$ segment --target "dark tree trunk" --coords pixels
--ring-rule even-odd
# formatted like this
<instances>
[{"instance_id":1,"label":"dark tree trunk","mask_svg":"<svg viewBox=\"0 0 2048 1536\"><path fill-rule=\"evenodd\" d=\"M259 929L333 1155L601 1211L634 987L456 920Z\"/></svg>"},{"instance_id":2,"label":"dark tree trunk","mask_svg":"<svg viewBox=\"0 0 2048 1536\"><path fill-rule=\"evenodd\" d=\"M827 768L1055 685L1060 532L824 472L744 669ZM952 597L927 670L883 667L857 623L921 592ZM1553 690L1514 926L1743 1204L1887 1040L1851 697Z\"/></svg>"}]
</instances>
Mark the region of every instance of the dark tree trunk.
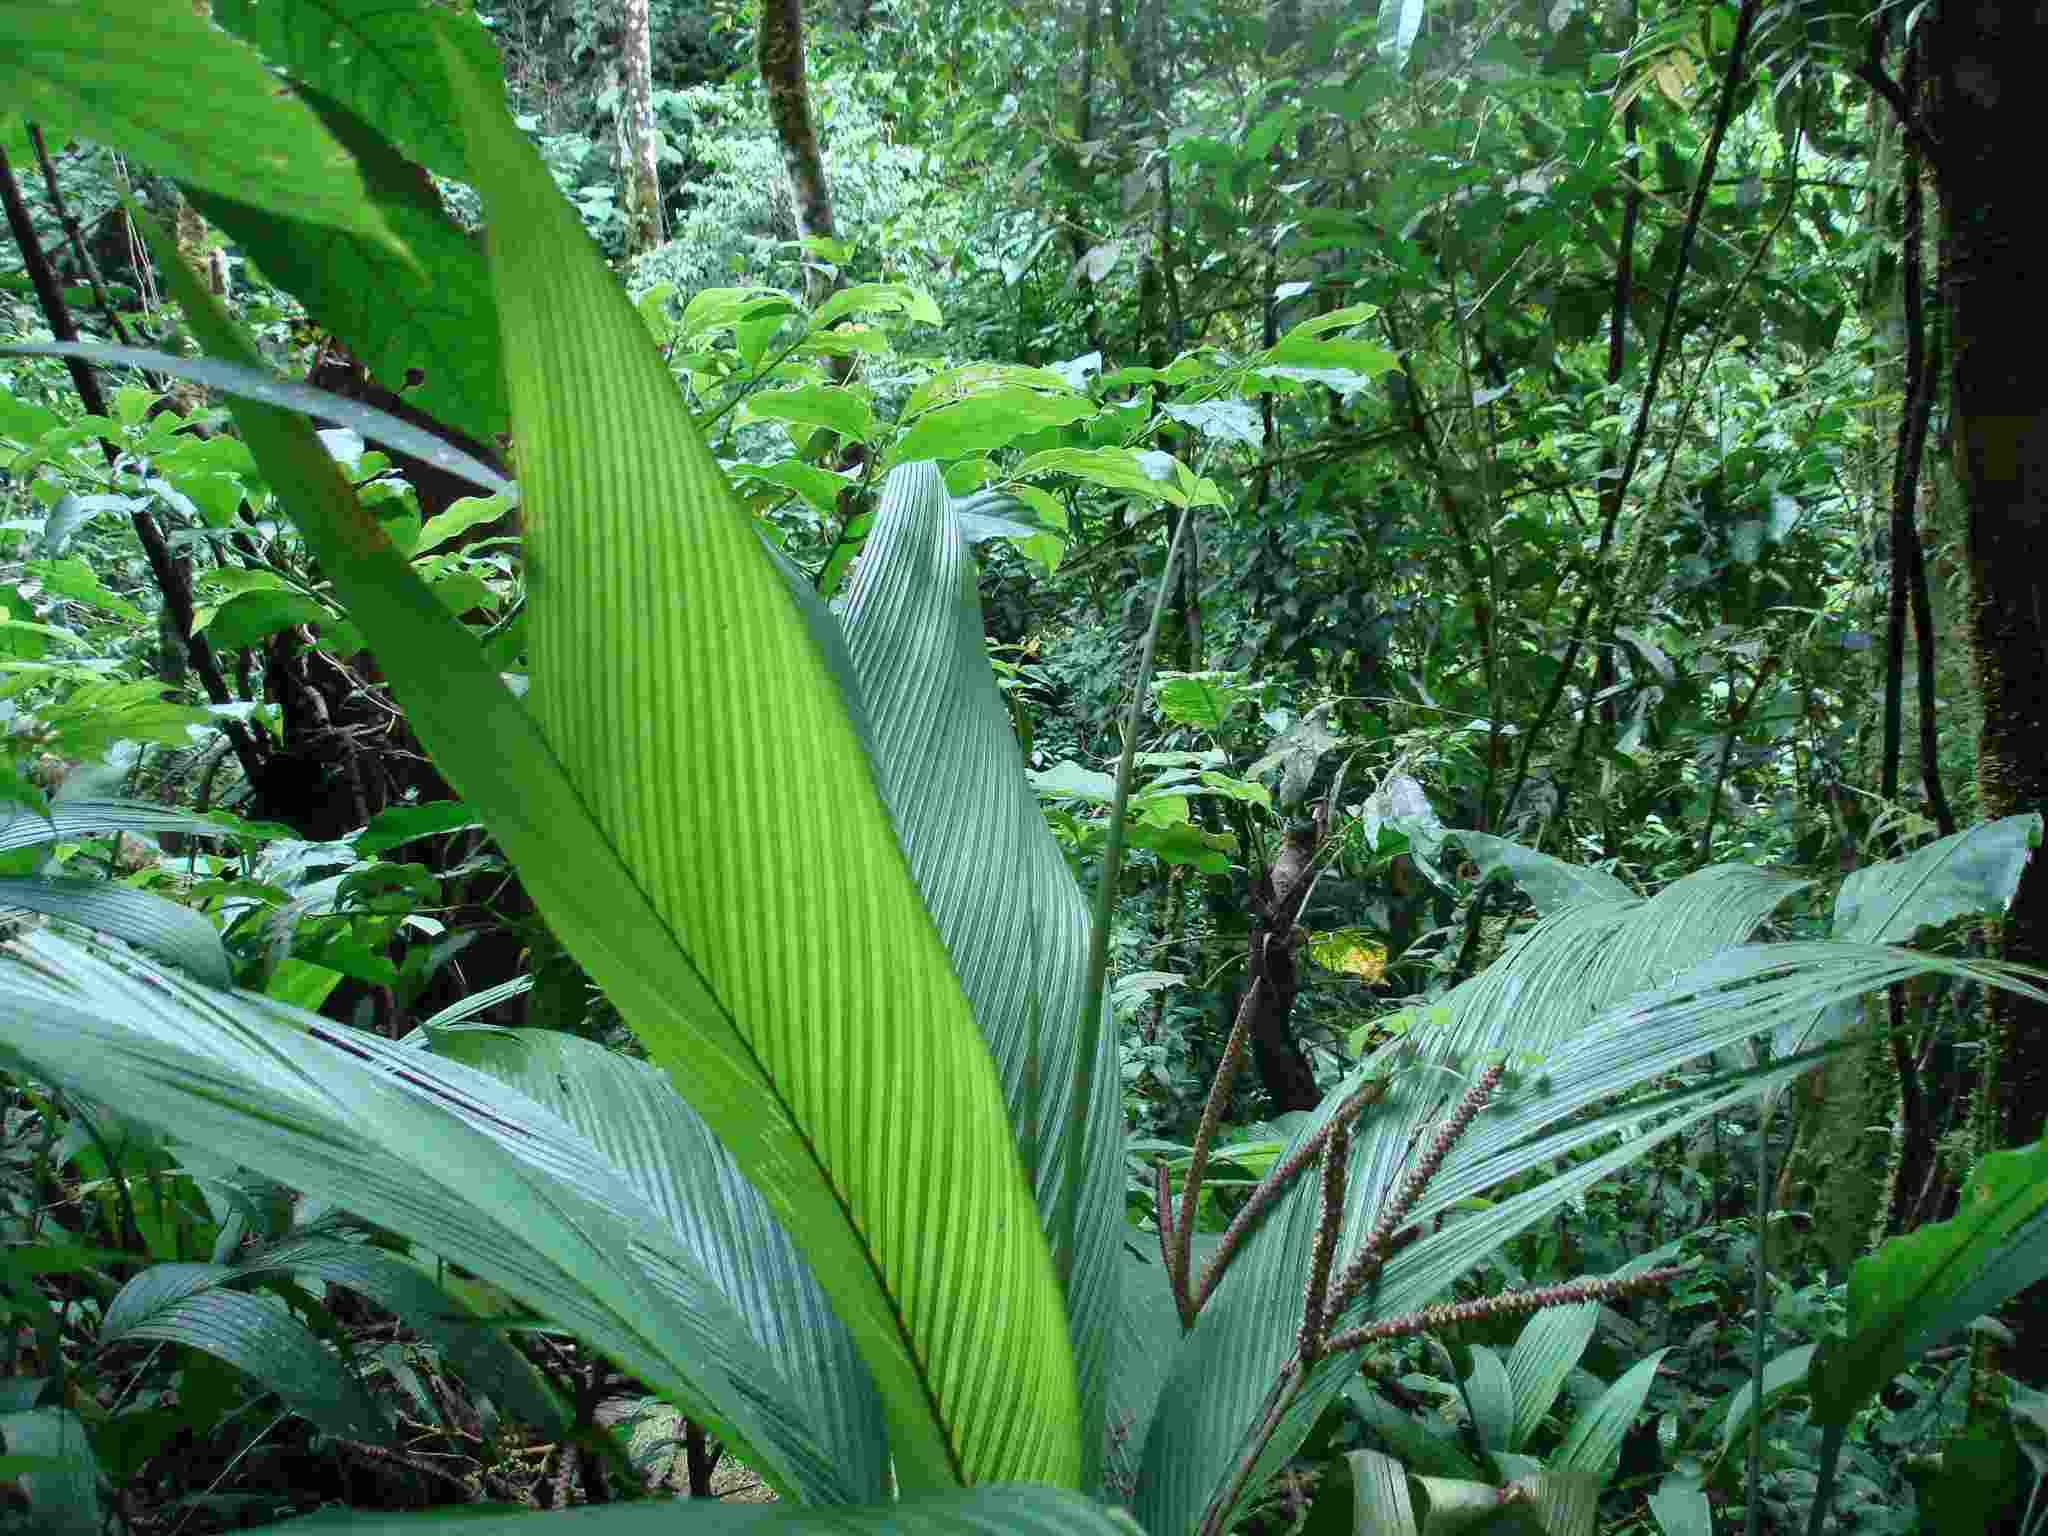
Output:
<instances>
[{"instance_id":1,"label":"dark tree trunk","mask_svg":"<svg viewBox=\"0 0 2048 1536\"><path fill-rule=\"evenodd\" d=\"M804 60L801 0L761 0L755 54L793 198L798 239L829 238L837 234L815 121L810 106ZM818 306L841 284L835 267L828 269L815 254L805 254L806 301Z\"/></svg>"},{"instance_id":2,"label":"dark tree trunk","mask_svg":"<svg viewBox=\"0 0 2048 1536\"><path fill-rule=\"evenodd\" d=\"M1320 821L1297 824L1288 834L1269 871L1259 878L1252 900L1252 925L1248 944L1247 985L1259 987L1250 1026L1253 1059L1274 1113L1314 1109L1320 1101L1312 1065L1291 1026L1297 990L1298 917L1309 890L1315 852L1321 841Z\"/></svg>"},{"instance_id":3,"label":"dark tree trunk","mask_svg":"<svg viewBox=\"0 0 2048 1536\"><path fill-rule=\"evenodd\" d=\"M2048 6L2011 0L1945 0L1933 15L1927 69L1932 98L1922 143L1938 174L1946 245L1954 456L1966 497L1970 643L1983 714L1978 763L1979 811L1987 819L2048 808L2048 649L2044 649L2044 618L2048 618L2048 544L2044 544L2044 509L2048 506L2048 319L2036 281L2044 264L2039 227L2040 77L2048 61ZM1995 991L1988 1002L1998 1145L2013 1146L2038 1140L2048 1122L2048 1007ZM2028 866L2009 911L1990 926L1991 952L2008 961L2048 966L2048 864L2038 857ZM2007 1369L2026 1382L2048 1379L2048 1306L2032 1295L2020 1318L2020 1345L2004 1360Z\"/></svg>"}]
</instances>

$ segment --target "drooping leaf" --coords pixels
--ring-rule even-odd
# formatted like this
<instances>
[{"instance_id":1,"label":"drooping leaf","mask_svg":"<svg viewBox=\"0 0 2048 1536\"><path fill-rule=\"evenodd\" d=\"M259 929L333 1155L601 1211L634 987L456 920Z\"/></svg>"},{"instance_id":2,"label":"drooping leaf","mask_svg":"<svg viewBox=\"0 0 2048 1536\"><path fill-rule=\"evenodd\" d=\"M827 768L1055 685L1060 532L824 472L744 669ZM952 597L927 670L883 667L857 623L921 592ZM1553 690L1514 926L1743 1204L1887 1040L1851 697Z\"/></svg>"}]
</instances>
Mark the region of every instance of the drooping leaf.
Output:
<instances>
[{"instance_id":1,"label":"drooping leaf","mask_svg":"<svg viewBox=\"0 0 2048 1536\"><path fill-rule=\"evenodd\" d=\"M1957 1216L1892 1239L1856 1263L1850 1274L1845 1331L1820 1341L1806 1379L1815 1419L1825 1425L1846 1425L1867 1400L1921 1355L2048 1273L2048 1140L2023 1149L1992 1153L1981 1162L1960 1194Z\"/></svg>"},{"instance_id":2,"label":"drooping leaf","mask_svg":"<svg viewBox=\"0 0 2048 1536\"><path fill-rule=\"evenodd\" d=\"M235 1367L283 1399L287 1406L334 1435L381 1444L389 1443L393 1431L365 1387L319 1339L279 1301L224 1288L237 1274L229 1265L161 1263L145 1269L126 1284L109 1305L98 1334L101 1349L132 1340L152 1340L196 1349Z\"/></svg>"},{"instance_id":3,"label":"drooping leaf","mask_svg":"<svg viewBox=\"0 0 2048 1536\"><path fill-rule=\"evenodd\" d=\"M234 979L218 932L205 917L189 908L143 891L105 881L73 878L0 878L0 908L24 908L109 933L182 968L198 980L217 986L230 986Z\"/></svg>"},{"instance_id":4,"label":"drooping leaf","mask_svg":"<svg viewBox=\"0 0 2048 1536\"><path fill-rule=\"evenodd\" d=\"M826 469L792 460L768 466L738 464L731 467L731 472L736 479L772 483L794 491L816 512L829 516L836 512L840 495L855 483L853 479Z\"/></svg>"},{"instance_id":5,"label":"drooping leaf","mask_svg":"<svg viewBox=\"0 0 2048 1536\"><path fill-rule=\"evenodd\" d=\"M217 388L238 398L261 401L285 409L342 421L367 440L402 449L488 492L509 496L516 494L516 485L482 461L413 424L388 413L271 373L256 358L182 357L143 348L53 342L9 344L0 348L0 354L75 356L97 362L133 366Z\"/></svg>"},{"instance_id":6,"label":"drooping leaf","mask_svg":"<svg viewBox=\"0 0 2048 1536\"><path fill-rule=\"evenodd\" d=\"M915 285L893 282L852 284L833 293L812 317L812 327L822 330L848 315L864 313L902 313L920 324L941 325L943 316L929 295Z\"/></svg>"},{"instance_id":7,"label":"drooping leaf","mask_svg":"<svg viewBox=\"0 0 2048 1536\"><path fill-rule=\"evenodd\" d=\"M704 1124L658 1071L591 1042L552 1031L469 1027L428 1029L435 1054L477 1067L549 1108L582 1133L665 1218L683 1251L716 1286L810 1411L811 1422L857 1501L880 1500L887 1492L887 1463L880 1406L871 1379L798 1249Z\"/></svg>"},{"instance_id":8,"label":"drooping leaf","mask_svg":"<svg viewBox=\"0 0 2048 1536\"><path fill-rule=\"evenodd\" d=\"M290 829L270 824L246 822L227 813L197 813L172 810L147 802L118 800L62 799L51 802L46 815L17 806L0 819L0 852L58 841L128 832L143 835L167 832L216 838L243 836L278 838L292 836Z\"/></svg>"},{"instance_id":9,"label":"drooping leaf","mask_svg":"<svg viewBox=\"0 0 2048 1536\"><path fill-rule=\"evenodd\" d=\"M0 965L0 1045L29 1072L201 1147L230 1149L237 1161L431 1247L580 1337L724 1438L775 1488L791 1497L846 1501L855 1491L812 1432L809 1412L716 1285L696 1266L661 1213L570 1124L491 1076L249 995L214 991L128 958L121 966L44 932L16 937ZM154 1318L178 1298L155 1296L136 1312Z\"/></svg>"}]
</instances>

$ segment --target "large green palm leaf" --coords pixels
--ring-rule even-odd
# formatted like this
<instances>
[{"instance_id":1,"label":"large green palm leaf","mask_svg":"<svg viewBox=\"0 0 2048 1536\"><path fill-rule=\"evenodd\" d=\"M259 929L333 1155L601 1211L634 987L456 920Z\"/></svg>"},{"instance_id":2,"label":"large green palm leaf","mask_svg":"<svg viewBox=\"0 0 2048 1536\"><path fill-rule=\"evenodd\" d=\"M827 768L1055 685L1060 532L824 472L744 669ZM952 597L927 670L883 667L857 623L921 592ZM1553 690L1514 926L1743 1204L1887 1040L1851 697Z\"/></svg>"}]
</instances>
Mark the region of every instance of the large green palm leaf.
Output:
<instances>
[{"instance_id":1,"label":"large green palm leaf","mask_svg":"<svg viewBox=\"0 0 2048 1536\"><path fill-rule=\"evenodd\" d=\"M1103 1029L1092 1102L1076 1112L1071 1088L1088 961L1090 911L1045 822L985 654L976 565L967 536L935 466L916 462L891 471L846 600L845 625L859 694L877 747L876 774L919 887L959 972L961 983L997 1063L1019 1149L1034 1186L1042 1223L1056 1244L1070 1239L1053 1228L1071 1136L1083 1159L1083 1189L1067 1293L1072 1345L1081 1390L1085 1487L1098 1484L1113 1319L1117 1312L1124 1127L1114 1032Z\"/></svg>"},{"instance_id":2,"label":"large green palm leaf","mask_svg":"<svg viewBox=\"0 0 2048 1536\"><path fill-rule=\"evenodd\" d=\"M0 977L0 1035L9 1056L34 1074L198 1145L232 1150L244 1163L378 1223L417 1237L587 1341L734 1443L772 1484L794 1498L839 1503L872 1493L848 1477L837 1448L818 1435L809 1406L688 1243L688 1233L611 1164L585 1135L533 1099L470 1067L363 1034L253 995L214 992L134 956L119 962L48 934L31 932L11 941Z\"/></svg>"},{"instance_id":3,"label":"large green palm leaf","mask_svg":"<svg viewBox=\"0 0 2048 1536\"><path fill-rule=\"evenodd\" d=\"M1733 866L1691 876L1650 901L1597 898L1547 917L1489 970L1446 996L1447 1020L1418 1040L1419 1058L1397 1041L1334 1093L1296 1135L1311 1136L1345 1094L1369 1077L1392 1075L1393 1089L1364 1115L1352 1140L1342 1252L1359 1243L1416 1157L1418 1139L1442 1117L1477 1064L1507 1056L1516 1069L1410 1214L1429 1233L1400 1252L1340 1322L1343 1327L1420 1309L1518 1232L1684 1128L1805 1069L1800 1059L1709 1080L1587 1120L1588 1108L1834 1001L1931 969L1958 970L2004 985L2024 984L2007 971L1870 946L1738 944L1798 883ZM1313 1179L1298 1183L1256 1231L1180 1347L1147 1443L1135 1509L1152 1532L1192 1530L1224 1485L1294 1347L1293 1331L1273 1319L1299 1316L1317 1208ZM1230 1502L1239 1507L1276 1472L1358 1365L1356 1354L1330 1357L1314 1369ZM1482 1211L1427 1229L1457 1201L1529 1173L1621 1129L1635 1137Z\"/></svg>"},{"instance_id":4,"label":"large green palm leaf","mask_svg":"<svg viewBox=\"0 0 2048 1536\"><path fill-rule=\"evenodd\" d=\"M659 1212L699 1272L733 1308L751 1339L775 1364L857 1501L879 1500L887 1493L887 1461L880 1400L845 1328L834 1315L801 1253L702 1121L658 1070L589 1041L550 1031L463 1026L430 1030L432 1052L488 1073L553 1112L587 1138L602 1158Z\"/></svg>"},{"instance_id":5,"label":"large green palm leaf","mask_svg":"<svg viewBox=\"0 0 2048 1536\"><path fill-rule=\"evenodd\" d=\"M648 1007L595 965L652 1055L693 1101L806 1250L881 1386L905 1486L1021 1475L1066 1483L1079 1476L1077 1406L1062 1306L990 1060L874 784L869 759L813 633L729 492L656 349L523 136L450 50L475 179L498 237L490 242L528 521L533 677L528 707L588 816L656 917L658 941L687 956L709 1008ZM698 1065L707 1032L754 1083L746 1097L701 1092ZM479 764L462 764L444 736L435 753L474 801Z\"/></svg>"}]
</instances>

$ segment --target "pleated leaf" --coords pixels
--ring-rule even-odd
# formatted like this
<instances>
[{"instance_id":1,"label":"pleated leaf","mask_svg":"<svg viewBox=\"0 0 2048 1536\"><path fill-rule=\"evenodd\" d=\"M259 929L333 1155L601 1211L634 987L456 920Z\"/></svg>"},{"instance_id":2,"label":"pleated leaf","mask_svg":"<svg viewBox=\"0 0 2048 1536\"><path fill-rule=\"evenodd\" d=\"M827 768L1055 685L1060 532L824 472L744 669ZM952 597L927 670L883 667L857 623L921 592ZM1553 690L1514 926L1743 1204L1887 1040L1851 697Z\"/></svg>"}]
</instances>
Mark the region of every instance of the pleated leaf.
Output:
<instances>
[{"instance_id":1,"label":"pleated leaf","mask_svg":"<svg viewBox=\"0 0 2048 1536\"><path fill-rule=\"evenodd\" d=\"M1667 1348L1658 1350L1636 1363L1575 1419L1554 1460L1557 1466L1587 1473L1602 1488L1611 1480L1619 1464L1624 1439L1646 1401Z\"/></svg>"},{"instance_id":2,"label":"pleated leaf","mask_svg":"<svg viewBox=\"0 0 2048 1536\"><path fill-rule=\"evenodd\" d=\"M570 1418L548 1382L498 1328L491 1327L404 1256L385 1249L327 1236L305 1236L285 1241L235 1265L238 1275L283 1274L313 1277L354 1291L389 1311L431 1347L473 1387L489 1393L501 1408L548 1436L567 1432Z\"/></svg>"},{"instance_id":3,"label":"pleated leaf","mask_svg":"<svg viewBox=\"0 0 2048 1536\"><path fill-rule=\"evenodd\" d=\"M1475 1432L1481 1445L1493 1452L1509 1452L1517 1449L1511 1443L1516 1417L1514 1388L1504 1363L1495 1351L1483 1345L1471 1348L1471 1369L1462 1383L1462 1390Z\"/></svg>"},{"instance_id":4,"label":"pleated leaf","mask_svg":"<svg viewBox=\"0 0 2048 1536\"><path fill-rule=\"evenodd\" d=\"M196 1349L232 1365L278 1396L292 1410L334 1435L381 1444L390 1441L390 1426L362 1384L321 1340L279 1302L222 1287L237 1274L231 1266L165 1263L152 1266L128 1282L110 1304L98 1335L101 1349L136 1340L153 1340Z\"/></svg>"},{"instance_id":5,"label":"pleated leaf","mask_svg":"<svg viewBox=\"0 0 2048 1536\"><path fill-rule=\"evenodd\" d=\"M28 932L9 942L0 967L0 1048L25 1070L200 1147L227 1149L243 1163L429 1246L583 1339L709 1428L786 1497L819 1502L850 1502L856 1492L811 1427L811 1410L752 1338L746 1321L680 1243L663 1215L590 1141L544 1106L476 1069L354 1031L255 995L215 992L136 960L120 964L48 933ZM213 1284L208 1275L167 1270L152 1286Z\"/></svg>"},{"instance_id":6,"label":"pleated leaf","mask_svg":"<svg viewBox=\"0 0 2048 1536\"><path fill-rule=\"evenodd\" d=\"M52 800L45 815L18 805L0 812L0 852L59 841L129 832L147 836L167 832L215 838L289 836L288 829L243 822L224 813L200 814L167 809L151 803L121 800Z\"/></svg>"},{"instance_id":7,"label":"pleated leaf","mask_svg":"<svg viewBox=\"0 0 2048 1536\"><path fill-rule=\"evenodd\" d=\"M1848 876L1837 896L1830 933L1832 938L1865 943L1907 943L1922 929L1973 914L2002 912L2012 899L2025 868L2042 838L2042 816L2030 813L1981 824L1936 841L1905 856L1861 868ZM1841 1037L1857 1018L1855 1007L1837 1006L1780 1027L1773 1046L1781 1056Z\"/></svg>"},{"instance_id":8,"label":"pleated leaf","mask_svg":"<svg viewBox=\"0 0 2048 1536\"><path fill-rule=\"evenodd\" d=\"M1080 1476L1078 1403L1063 1306L992 1060L912 877L849 710L812 630L723 479L651 338L528 143L482 81L449 49L443 51L462 111L470 167L492 226L518 235L489 242L528 523L533 718L596 829L659 924L634 940L686 957L713 1009L648 1008L591 965L657 1061L701 1112L800 1243L871 1368L886 1406L898 1478L906 1489L1023 1476L1066 1485ZM756 1078L746 1096L704 1092L700 1066L707 1033ZM470 778L435 742L437 758L497 831Z\"/></svg>"},{"instance_id":9,"label":"pleated leaf","mask_svg":"<svg viewBox=\"0 0 2048 1536\"><path fill-rule=\"evenodd\" d=\"M35 911L113 935L186 970L197 979L216 986L231 986L233 977L218 930L199 912L143 891L105 881L73 878L0 877L0 910L15 908Z\"/></svg>"},{"instance_id":10,"label":"pleated leaf","mask_svg":"<svg viewBox=\"0 0 2048 1536\"><path fill-rule=\"evenodd\" d=\"M812 626L721 479L641 323L493 93L451 49L443 54L465 117L469 164L495 228L519 233L490 243L528 522L533 684L523 707L359 506L302 423L255 404L236 407L246 438L363 631L433 758L504 846L540 909L802 1246L882 1393L897 1481L907 1490L1024 1475L1066 1485L1080 1476L1078 1408L1061 1298L992 1064L880 801L860 735ZM215 354L249 363L254 353L204 292L172 274L195 331Z\"/></svg>"},{"instance_id":11,"label":"pleated leaf","mask_svg":"<svg viewBox=\"0 0 2048 1536\"><path fill-rule=\"evenodd\" d=\"M1356 1249L1413 1159L1416 1142L1444 1117L1477 1066L1506 1056L1515 1072L1455 1148L1410 1217L1428 1234L1398 1254L1340 1324L1348 1327L1422 1308L1511 1237L1701 1118L1805 1070L1801 1061L1733 1074L1586 1120L1582 1113L1709 1052L1770 1030L1799 1013L1933 969L2012 986L2011 971L1868 946L1813 944L1736 946L1798 883L1735 866L1692 875L1648 901L1602 901L1567 907L1537 925L1490 969L1447 996L1448 1023L1415 1041L1419 1062L1397 1041L1335 1091L1296 1133L1312 1135L1343 1095L1368 1078L1394 1075L1394 1087L1362 1116L1353 1139L1341 1254ZM1135 1511L1150 1532L1193 1529L1231 1467L1292 1351L1315 1217L1314 1180L1302 1180L1251 1238L1182 1345L1147 1444ZM1355 1356L1335 1356L1317 1365L1232 1502L1239 1507L1282 1465L1356 1365ZM1475 1214L1454 1214L1453 1205L1625 1129L1637 1135L1549 1180Z\"/></svg>"},{"instance_id":12,"label":"pleated leaf","mask_svg":"<svg viewBox=\"0 0 2048 1536\"><path fill-rule=\"evenodd\" d=\"M886 1496L887 1466L881 1407L871 1379L800 1252L697 1115L658 1070L589 1041L551 1031L467 1027L431 1030L433 1052L488 1073L545 1106L579 1131L662 1216L682 1249L743 1319L753 1340L777 1365L857 1500L870 1502Z\"/></svg>"},{"instance_id":13,"label":"pleated leaf","mask_svg":"<svg viewBox=\"0 0 2048 1536\"><path fill-rule=\"evenodd\" d=\"M1085 1487L1099 1488L1112 1336L1122 1294L1117 1257L1123 1224L1123 1117L1114 1032L1102 1029L1091 1102L1077 1116L1073 1107L1074 1059L1087 970L1090 909L1045 822L987 659L970 530L933 464L916 462L890 471L846 601L844 626L875 755L877 778L916 880L1001 1076L1011 1125L1036 1195L1041 1224L1052 1238L1071 1132L1078 1132L1083 1166L1079 1228L1067 1296L1071 1344L1080 1385Z\"/></svg>"},{"instance_id":14,"label":"pleated leaf","mask_svg":"<svg viewBox=\"0 0 2048 1536\"><path fill-rule=\"evenodd\" d=\"M1515 1408L1514 1430L1504 1449L1519 1452L1543 1422L1569 1374L1578 1363L1598 1327L1600 1304L1588 1302L1540 1311L1525 1324L1506 1363L1512 1383Z\"/></svg>"},{"instance_id":15,"label":"pleated leaf","mask_svg":"<svg viewBox=\"0 0 2048 1536\"><path fill-rule=\"evenodd\" d=\"M683 1499L579 1507L561 1511L485 1510L472 1506L402 1516L327 1512L279 1525L279 1531L336 1532L349 1536L505 1536L763 1536L1138 1536L1128 1517L1071 1493L1042 1486L1013 1484L933 1494L889 1504L824 1509Z\"/></svg>"}]
</instances>

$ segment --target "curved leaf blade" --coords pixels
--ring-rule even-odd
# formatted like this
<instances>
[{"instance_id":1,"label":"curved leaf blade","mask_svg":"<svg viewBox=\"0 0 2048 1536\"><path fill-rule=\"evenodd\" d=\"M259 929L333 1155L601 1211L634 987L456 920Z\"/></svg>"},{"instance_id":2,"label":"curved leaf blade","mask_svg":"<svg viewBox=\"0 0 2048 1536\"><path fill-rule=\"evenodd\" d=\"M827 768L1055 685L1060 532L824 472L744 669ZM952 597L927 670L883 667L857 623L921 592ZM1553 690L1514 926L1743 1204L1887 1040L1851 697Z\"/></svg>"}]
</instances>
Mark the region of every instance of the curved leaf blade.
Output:
<instances>
[{"instance_id":1,"label":"curved leaf blade","mask_svg":"<svg viewBox=\"0 0 2048 1536\"><path fill-rule=\"evenodd\" d=\"M1045 823L987 658L971 540L934 464L901 465L887 476L858 572L848 589L843 625L873 747L877 780L920 889L1001 1076L1008 1117L1036 1197L1041 1226L1056 1241L1056 1209L1066 1162L1062 1128L1071 1124L1076 1033L1085 991L1090 909ZM1084 1487L1098 1487L1113 1327L1119 1314L1124 1126L1113 1029L1101 1031L1092 1101L1081 1114L1082 1220L1066 1301L1082 1406Z\"/></svg>"},{"instance_id":2,"label":"curved leaf blade","mask_svg":"<svg viewBox=\"0 0 2048 1536\"><path fill-rule=\"evenodd\" d=\"M90 134L166 174L222 196L256 202L279 214L362 238L403 256L404 248L378 212L354 160L301 102L280 93L256 52L221 35L202 12L148 0L79 0L60 6L37 0L0 0L0 32L11 44L0 58L0 93L29 117L89 125Z\"/></svg>"},{"instance_id":3,"label":"curved leaf blade","mask_svg":"<svg viewBox=\"0 0 2048 1536\"><path fill-rule=\"evenodd\" d=\"M1807 1377L1815 1419L1824 1425L1846 1426L1865 1402L1923 1352L2048 1273L2048 1140L2027 1148L1995 1153L1984 1159L1961 1193L1956 1217L1889 1240L1850 1271L1846 1332L1820 1341Z\"/></svg>"},{"instance_id":4,"label":"curved leaf blade","mask_svg":"<svg viewBox=\"0 0 2048 1536\"><path fill-rule=\"evenodd\" d=\"M224 1265L158 1264L131 1279L110 1305L98 1336L101 1348L132 1340L154 1340L196 1349L232 1365L280 1396L291 1409L334 1435L381 1444L390 1440L390 1427L363 1385L310 1330L280 1303L223 1287L238 1272Z\"/></svg>"},{"instance_id":5,"label":"curved leaf blade","mask_svg":"<svg viewBox=\"0 0 2048 1536\"><path fill-rule=\"evenodd\" d=\"M1659 1349L1635 1364L1574 1420L1553 1462L1556 1466L1586 1472L1602 1488L1611 1480L1618 1466L1624 1440L1647 1398L1667 1349Z\"/></svg>"},{"instance_id":6,"label":"curved leaf blade","mask_svg":"<svg viewBox=\"0 0 2048 1536\"><path fill-rule=\"evenodd\" d=\"M845 1503L853 1494L773 1360L755 1346L744 1321L683 1249L658 1211L570 1125L493 1077L415 1049L361 1034L254 995L211 992L173 973L107 959L43 932L13 939L0 962L0 1041L33 1073L202 1147L230 1148L246 1164L432 1247L579 1336L710 1428L785 1496Z\"/></svg>"},{"instance_id":7,"label":"curved leaf blade","mask_svg":"<svg viewBox=\"0 0 2048 1536\"><path fill-rule=\"evenodd\" d=\"M567 1433L572 1418L543 1375L495 1329L408 1259L384 1249L321 1235L286 1241L237 1266L239 1275L271 1273L309 1275L354 1291L399 1317L411 1330L432 1347L468 1382L491 1393L498 1403L543 1434Z\"/></svg>"},{"instance_id":8,"label":"curved leaf blade","mask_svg":"<svg viewBox=\"0 0 2048 1536\"><path fill-rule=\"evenodd\" d=\"M482 1511L471 1505L426 1515L320 1514L282 1524L278 1530L336 1531L348 1536L418 1536L445 1531L452 1536L602 1536L855 1536L1140 1536L1128 1517L1070 1493L1043 1486L1018 1484L985 1486L879 1505L818 1509L772 1504L755 1505L707 1500L652 1500L549 1511Z\"/></svg>"},{"instance_id":9,"label":"curved leaf blade","mask_svg":"<svg viewBox=\"0 0 2048 1536\"><path fill-rule=\"evenodd\" d=\"M659 917L659 941L689 956L717 1010L685 1027L672 1007L626 1013L654 1057L696 1103L805 1248L883 1392L899 1477L907 1489L1025 1475L1065 1484L1078 1477L1078 1410L1061 1300L1006 1119L999 1081L879 794L858 731L808 623L730 492L646 331L523 136L450 52L474 177L494 223L521 233L490 245L529 515L534 719L602 836ZM763 1103L706 1102L693 1036L720 1029L789 1125L791 1146L776 1160L754 1154Z\"/></svg>"},{"instance_id":10,"label":"curved leaf blade","mask_svg":"<svg viewBox=\"0 0 2048 1536\"><path fill-rule=\"evenodd\" d=\"M233 977L219 933L205 917L189 908L142 891L105 881L74 878L0 877L0 907L34 911L114 935L182 968L210 986L231 986Z\"/></svg>"},{"instance_id":11,"label":"curved leaf blade","mask_svg":"<svg viewBox=\"0 0 2048 1536\"><path fill-rule=\"evenodd\" d=\"M588 1041L555 1032L471 1027L430 1030L434 1054L483 1070L554 1112L584 1135L663 1216L683 1250L731 1304L762 1351L775 1361L857 1501L879 1500L887 1494L887 1454L880 1406L872 1380L799 1250L703 1122L658 1070Z\"/></svg>"},{"instance_id":12,"label":"curved leaf blade","mask_svg":"<svg viewBox=\"0 0 2048 1536\"><path fill-rule=\"evenodd\" d=\"M1539 1312L1524 1325L1506 1364L1513 1386L1515 1413L1514 1431L1506 1450L1520 1451L1544 1420L1571 1370L1577 1365L1599 1324L1599 1303L1587 1302L1575 1306L1551 1308Z\"/></svg>"}]
</instances>

